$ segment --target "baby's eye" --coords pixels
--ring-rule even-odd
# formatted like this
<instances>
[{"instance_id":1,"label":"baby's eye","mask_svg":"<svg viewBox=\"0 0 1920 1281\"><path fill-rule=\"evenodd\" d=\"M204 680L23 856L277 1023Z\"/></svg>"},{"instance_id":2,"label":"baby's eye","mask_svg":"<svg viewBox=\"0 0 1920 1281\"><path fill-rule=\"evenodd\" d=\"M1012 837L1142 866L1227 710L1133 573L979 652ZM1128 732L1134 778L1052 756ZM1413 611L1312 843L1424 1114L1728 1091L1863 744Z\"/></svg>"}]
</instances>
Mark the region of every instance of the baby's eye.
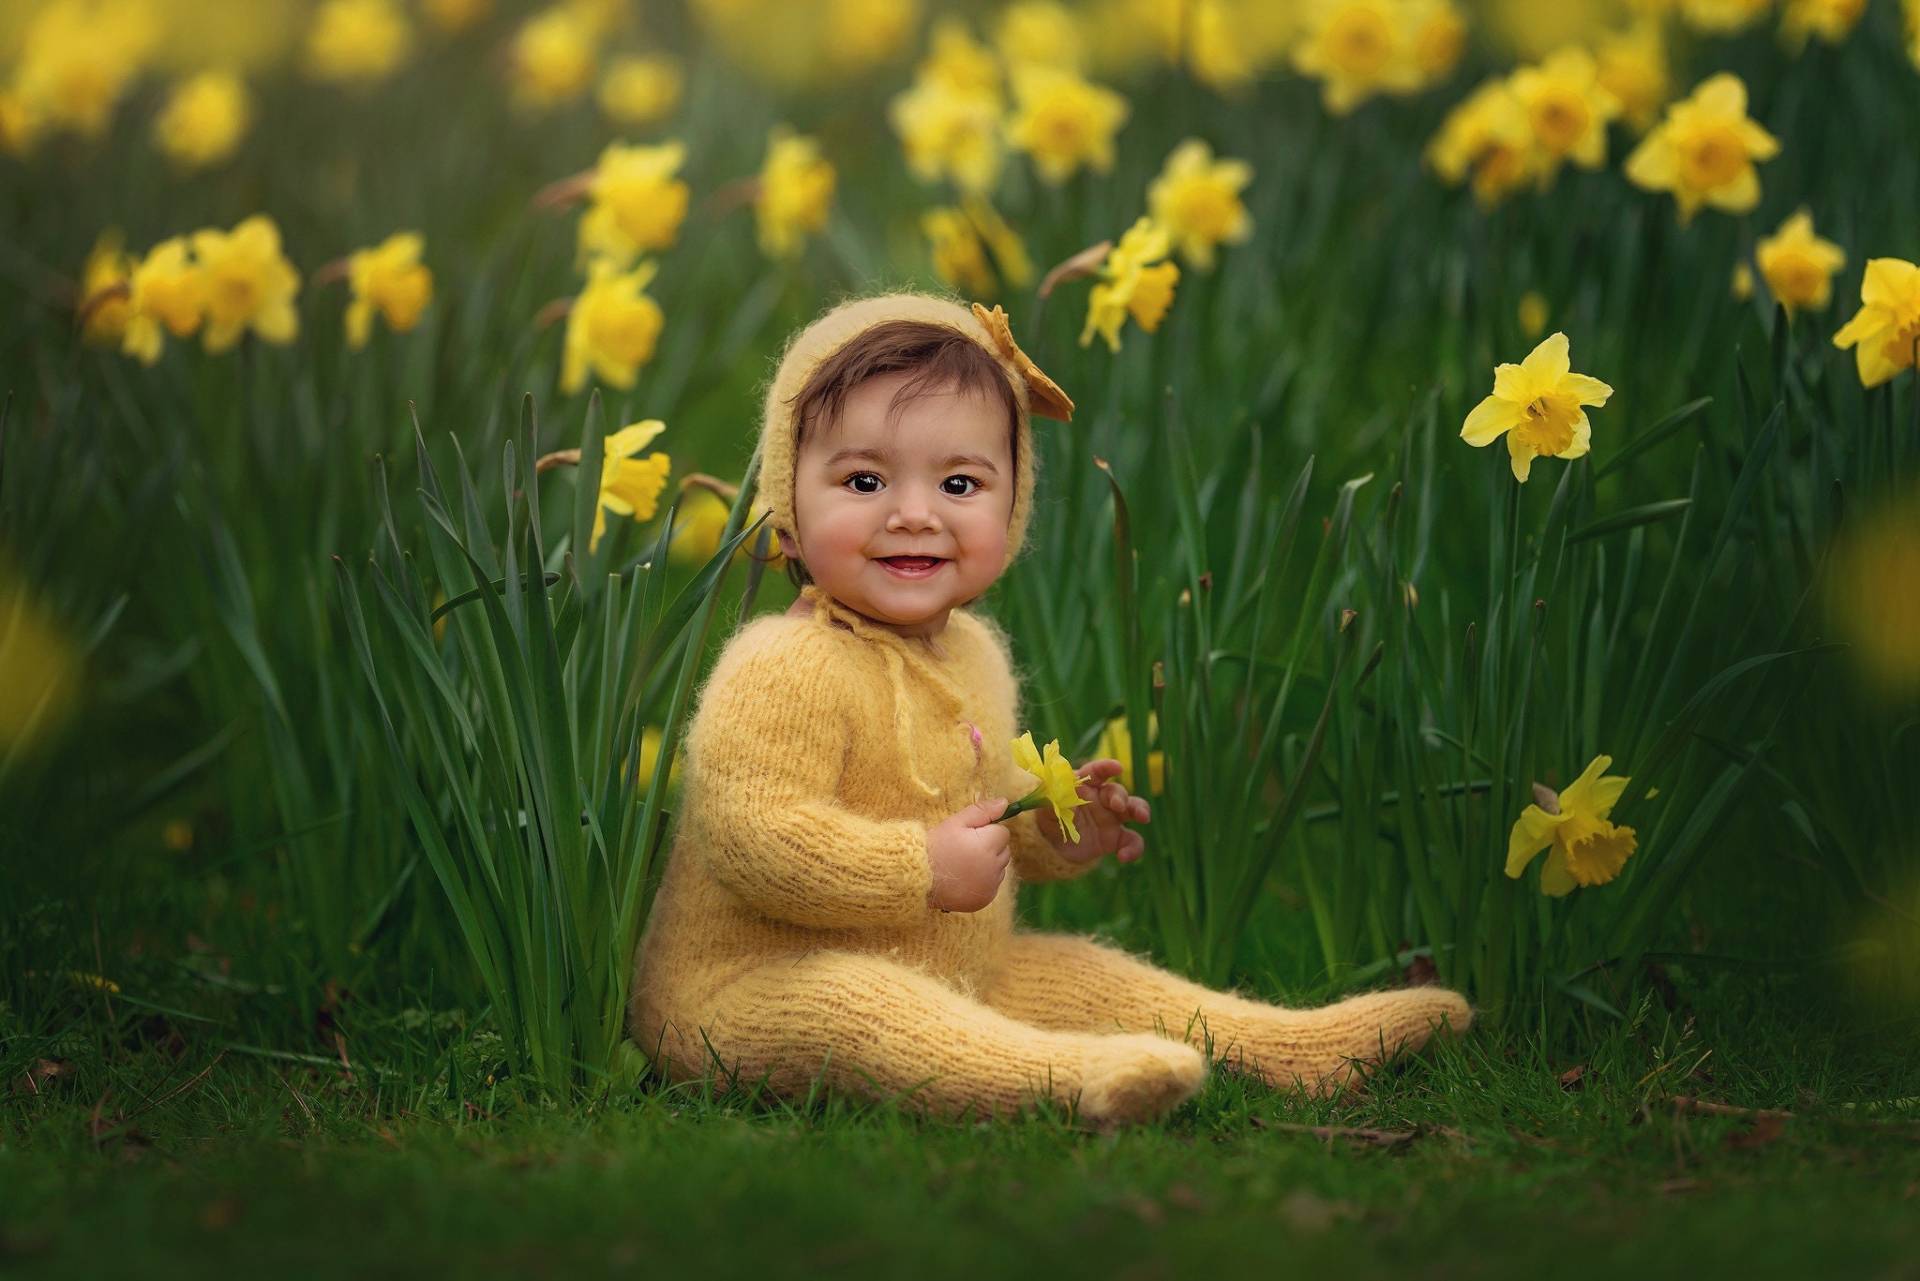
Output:
<instances>
[{"instance_id":1,"label":"baby's eye","mask_svg":"<svg viewBox=\"0 0 1920 1281\"><path fill-rule=\"evenodd\" d=\"M960 490L946 489L946 492L953 496L967 496L983 487L981 482L975 478L962 474L947 477L941 484L947 486L956 481L972 487Z\"/></svg>"},{"instance_id":2,"label":"baby's eye","mask_svg":"<svg viewBox=\"0 0 1920 1281\"><path fill-rule=\"evenodd\" d=\"M848 476L843 484L854 488L855 492L863 494L870 494L877 493L880 481L878 476L870 472L860 472ZM871 487L864 486L862 482L873 482Z\"/></svg>"}]
</instances>

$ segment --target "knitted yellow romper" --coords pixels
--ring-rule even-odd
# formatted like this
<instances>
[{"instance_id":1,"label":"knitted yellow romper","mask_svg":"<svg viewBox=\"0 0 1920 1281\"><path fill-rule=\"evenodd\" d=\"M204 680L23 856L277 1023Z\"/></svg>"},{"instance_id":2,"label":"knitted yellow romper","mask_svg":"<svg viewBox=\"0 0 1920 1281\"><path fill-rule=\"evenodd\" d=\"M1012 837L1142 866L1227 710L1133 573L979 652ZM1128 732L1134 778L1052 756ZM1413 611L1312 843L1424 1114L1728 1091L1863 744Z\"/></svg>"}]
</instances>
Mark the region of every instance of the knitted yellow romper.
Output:
<instances>
[{"instance_id":1,"label":"knitted yellow romper","mask_svg":"<svg viewBox=\"0 0 1920 1281\"><path fill-rule=\"evenodd\" d=\"M1025 794L1032 781L1011 763L1009 743L1023 727L1006 637L986 616L956 608L938 638L907 638L876 625L809 585L811 612L754 618L731 639L703 687L689 731L679 827L637 957L629 1026L636 1044L676 1080L713 1076L802 1095L815 1083L944 1115L1004 1115L1043 1097L1076 1106L1081 1120L1102 1126L1153 1118L1197 1092L1207 1070L1199 1045L1278 1085L1338 1089L1354 1065L1422 1044L1442 1022L1463 1031L1471 1016L1462 997L1435 987L1376 993L1302 1012L1204 988L1088 938L1015 929L1018 884L1072 878L1098 864L1064 860L1041 834L1032 811L1010 821L1012 864L994 902L974 914L933 909L926 831L976 799ZM1007 562L1021 547L1035 478L1029 413L1062 417L1072 406L1017 348L1001 317L938 298L896 294L843 304L791 342L769 391L761 434L761 502L776 529L791 531L795 442L791 403L817 364L868 325L904 318L949 325L982 345L1006 371L1020 408L1018 465Z\"/></svg>"}]
</instances>

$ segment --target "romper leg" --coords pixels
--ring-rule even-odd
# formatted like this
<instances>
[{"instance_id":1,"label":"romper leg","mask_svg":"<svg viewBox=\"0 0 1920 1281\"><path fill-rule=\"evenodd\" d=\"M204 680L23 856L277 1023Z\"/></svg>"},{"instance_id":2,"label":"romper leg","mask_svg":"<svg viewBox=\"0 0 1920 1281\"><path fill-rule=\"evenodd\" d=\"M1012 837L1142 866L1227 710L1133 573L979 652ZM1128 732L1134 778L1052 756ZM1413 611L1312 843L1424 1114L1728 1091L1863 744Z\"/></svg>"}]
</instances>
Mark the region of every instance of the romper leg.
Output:
<instances>
[{"instance_id":1,"label":"romper leg","mask_svg":"<svg viewBox=\"0 0 1920 1281\"><path fill-rule=\"evenodd\" d=\"M861 953L820 949L755 969L722 987L690 1020L668 1019L665 1033L636 1027L641 1049L652 1054L656 1037L675 1077L697 1077L714 1056L742 1082L766 1081L780 1095L803 1097L817 1076L834 1088L868 1098L897 1097L904 1106L944 1116L1011 1114L1042 1097L1077 1106L1081 1120L1104 1125L1151 1120L1197 1092L1207 1075L1203 1055L1153 1036L1044 1030L1023 1024L906 965Z\"/></svg>"},{"instance_id":2,"label":"romper leg","mask_svg":"<svg viewBox=\"0 0 1920 1281\"><path fill-rule=\"evenodd\" d=\"M1357 1065L1371 1066L1421 1046L1442 1026L1457 1034L1465 1031L1473 1016L1465 999L1453 991L1430 987L1366 993L1314 1010L1292 1010L1193 983L1118 949L1081 936L1016 931L1005 949L1002 967L988 980L982 997L991 1007L1021 1022L1055 1030L1153 1032L1202 1047L1210 1036L1215 1060L1234 1062L1282 1089L1295 1084L1320 1095L1342 1092L1358 1083Z\"/></svg>"}]
</instances>

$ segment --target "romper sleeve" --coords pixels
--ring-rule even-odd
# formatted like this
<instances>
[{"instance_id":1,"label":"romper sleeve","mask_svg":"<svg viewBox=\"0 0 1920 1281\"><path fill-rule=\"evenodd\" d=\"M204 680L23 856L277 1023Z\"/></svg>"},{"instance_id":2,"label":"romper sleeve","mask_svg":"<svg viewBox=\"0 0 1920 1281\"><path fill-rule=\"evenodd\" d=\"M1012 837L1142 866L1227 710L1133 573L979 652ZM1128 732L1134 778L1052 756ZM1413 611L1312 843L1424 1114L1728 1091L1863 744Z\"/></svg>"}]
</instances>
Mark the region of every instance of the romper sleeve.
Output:
<instances>
[{"instance_id":1,"label":"romper sleeve","mask_svg":"<svg viewBox=\"0 0 1920 1281\"><path fill-rule=\"evenodd\" d=\"M930 911L931 872L924 822L876 820L848 809L834 799L850 739L846 708L834 686L831 639L800 625L777 620L735 638L739 653L724 654L704 692L689 747L689 806L700 824L707 861L714 878L761 914L796 924L816 928L897 926L912 923Z\"/></svg>"}]
</instances>

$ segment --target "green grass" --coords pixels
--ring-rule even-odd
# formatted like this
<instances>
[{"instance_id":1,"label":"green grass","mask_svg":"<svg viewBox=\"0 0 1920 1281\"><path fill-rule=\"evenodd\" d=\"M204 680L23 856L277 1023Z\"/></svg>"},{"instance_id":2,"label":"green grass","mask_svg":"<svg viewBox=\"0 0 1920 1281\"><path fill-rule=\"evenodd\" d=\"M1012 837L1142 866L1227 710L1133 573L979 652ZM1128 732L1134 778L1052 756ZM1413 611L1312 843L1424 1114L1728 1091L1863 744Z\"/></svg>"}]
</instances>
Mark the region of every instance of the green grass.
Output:
<instances>
[{"instance_id":1,"label":"green grass","mask_svg":"<svg viewBox=\"0 0 1920 1281\"><path fill-rule=\"evenodd\" d=\"M1651 998L1630 1022L1597 1032L1580 1055L1543 1058L1534 1044L1481 1034L1380 1074L1358 1103L1314 1104L1218 1071L1203 1094L1159 1125L1107 1135L1079 1130L1060 1112L989 1125L929 1122L893 1107L828 1098L806 1107L767 1099L743 1083L714 1097L649 1079L556 1109L474 1076L455 1099L430 1073L378 1071L397 1029L378 1022L348 1038L357 1073L216 1051L193 1035L180 1056L93 1041L36 1095L13 1092L0 1112L0 1264L10 1276L194 1275L239 1262L292 1275L409 1275L480 1268L559 1277L671 1265L754 1275L806 1275L837 1268L912 1276L1193 1275L1255 1264L1365 1276L1867 1275L1905 1277L1920 1241L1920 1075L1888 1027L1817 1016L1823 975L1758 980L1678 972L1672 1013ZM1678 1111L1673 1096L1793 1112L1781 1122Z\"/></svg>"}]
</instances>

